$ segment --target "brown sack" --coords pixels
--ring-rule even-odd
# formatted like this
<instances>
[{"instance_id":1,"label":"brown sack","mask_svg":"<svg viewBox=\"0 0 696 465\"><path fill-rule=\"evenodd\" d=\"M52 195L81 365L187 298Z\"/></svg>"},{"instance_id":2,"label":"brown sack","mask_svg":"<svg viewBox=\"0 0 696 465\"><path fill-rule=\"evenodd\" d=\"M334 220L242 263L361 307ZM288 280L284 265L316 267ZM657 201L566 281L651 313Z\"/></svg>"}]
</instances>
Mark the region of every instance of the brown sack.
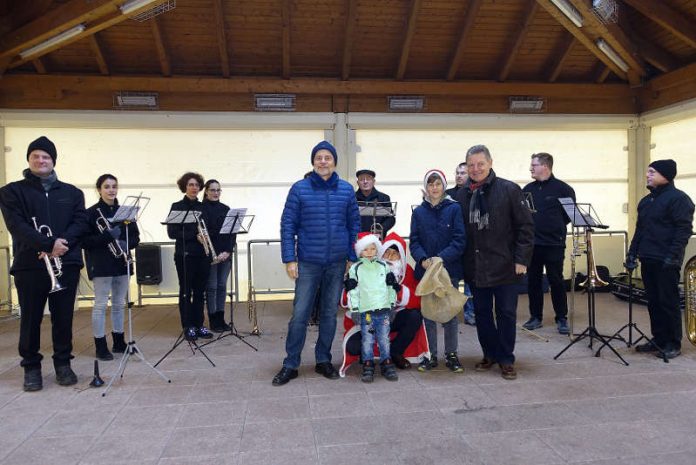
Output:
<instances>
[{"instance_id":1,"label":"brown sack","mask_svg":"<svg viewBox=\"0 0 696 465\"><path fill-rule=\"evenodd\" d=\"M461 311L468 298L452 286L450 277L444 266L442 259L438 257L433 257L432 262L418 285L416 289L416 295L421 296L421 312L423 317L440 323L446 323L456 316Z\"/></svg>"}]
</instances>

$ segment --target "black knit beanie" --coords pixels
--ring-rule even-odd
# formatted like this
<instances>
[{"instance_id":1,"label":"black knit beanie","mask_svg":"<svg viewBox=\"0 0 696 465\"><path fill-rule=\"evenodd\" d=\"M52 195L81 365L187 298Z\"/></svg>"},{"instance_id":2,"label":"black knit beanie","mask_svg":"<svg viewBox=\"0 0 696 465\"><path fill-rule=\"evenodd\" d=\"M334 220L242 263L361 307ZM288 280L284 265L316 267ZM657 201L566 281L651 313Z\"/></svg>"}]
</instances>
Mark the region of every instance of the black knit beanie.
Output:
<instances>
[{"instance_id":1,"label":"black knit beanie","mask_svg":"<svg viewBox=\"0 0 696 465\"><path fill-rule=\"evenodd\" d=\"M28 161L30 155L32 151L37 150L42 150L49 154L53 161L54 167L57 159L57 151L54 143L45 136L42 136L30 143L28 147L26 156Z\"/></svg>"},{"instance_id":2,"label":"black knit beanie","mask_svg":"<svg viewBox=\"0 0 696 465\"><path fill-rule=\"evenodd\" d=\"M666 159L664 160L657 160L650 163L649 167L652 167L670 182L673 181L677 174L677 166L675 161L671 159Z\"/></svg>"}]
</instances>

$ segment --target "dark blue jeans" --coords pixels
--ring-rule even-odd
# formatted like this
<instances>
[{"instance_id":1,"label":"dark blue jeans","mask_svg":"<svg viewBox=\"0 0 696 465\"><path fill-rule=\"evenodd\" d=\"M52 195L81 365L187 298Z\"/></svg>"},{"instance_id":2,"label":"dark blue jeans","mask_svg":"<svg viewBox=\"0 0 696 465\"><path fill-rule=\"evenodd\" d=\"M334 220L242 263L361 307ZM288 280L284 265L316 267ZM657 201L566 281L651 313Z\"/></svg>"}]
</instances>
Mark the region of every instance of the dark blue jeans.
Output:
<instances>
[{"instance_id":1,"label":"dark blue jeans","mask_svg":"<svg viewBox=\"0 0 696 465\"><path fill-rule=\"evenodd\" d=\"M345 260L323 265L304 262L298 262L298 269L299 275L295 283L295 295L293 305L293 313L288 325L288 332L286 342L286 349L287 355L283 362L284 368L297 369L301 362L301 353L305 343L307 327L314 303L315 295L320 285L319 334L315 349L315 363L331 362L331 346L335 335L337 322L336 318L346 264Z\"/></svg>"},{"instance_id":2,"label":"dark blue jeans","mask_svg":"<svg viewBox=\"0 0 696 465\"><path fill-rule=\"evenodd\" d=\"M516 332L516 314L518 297L517 285L512 284L481 288L471 285L473 296L477 331L480 344L482 348L484 357L502 364L513 364L515 360L514 351ZM493 312L495 307L495 320Z\"/></svg>"},{"instance_id":3,"label":"dark blue jeans","mask_svg":"<svg viewBox=\"0 0 696 465\"><path fill-rule=\"evenodd\" d=\"M374 357L374 342L377 341L380 354L379 361L381 363L390 358L390 341L389 337L390 331L390 309L381 309L381 310L361 313L361 332L362 336L361 353L363 361L373 361ZM371 323L366 322L368 313L371 315Z\"/></svg>"},{"instance_id":4,"label":"dark blue jeans","mask_svg":"<svg viewBox=\"0 0 696 465\"><path fill-rule=\"evenodd\" d=\"M210 272L207 284L206 297L207 309L209 318L212 314L224 312L225 302L227 294L226 292L228 279L231 269L231 259L228 259L223 262L215 264L210 266Z\"/></svg>"}]
</instances>

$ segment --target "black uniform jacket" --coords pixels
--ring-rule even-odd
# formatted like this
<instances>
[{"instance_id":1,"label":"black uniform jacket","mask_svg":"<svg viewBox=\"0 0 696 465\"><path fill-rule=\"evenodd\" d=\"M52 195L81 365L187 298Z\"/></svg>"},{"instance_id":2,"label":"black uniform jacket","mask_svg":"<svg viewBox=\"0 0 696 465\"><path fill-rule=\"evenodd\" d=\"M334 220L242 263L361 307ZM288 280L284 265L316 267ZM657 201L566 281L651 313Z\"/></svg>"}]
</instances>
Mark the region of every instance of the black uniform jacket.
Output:
<instances>
[{"instance_id":1,"label":"black uniform jacket","mask_svg":"<svg viewBox=\"0 0 696 465\"><path fill-rule=\"evenodd\" d=\"M470 221L469 212L472 193L470 189L471 179L467 180L465 185L456 194L456 199L461 205L466 231L467 242L464 257L464 279L478 287L489 287L517 283L520 278L515 272L515 263L528 266L531 260L534 243L534 226L530 211L524 201L522 191L518 185L510 181L497 177L492 170L482 187L489 219L489 228L479 230L478 225Z\"/></svg>"},{"instance_id":2,"label":"black uniform jacket","mask_svg":"<svg viewBox=\"0 0 696 465\"><path fill-rule=\"evenodd\" d=\"M388 207L391 201L390 196L377 190L378 189L373 188L369 195L365 196L359 189L356 192L356 200L359 202L371 202L384 203L384 206ZM389 230L395 225L395 216L381 217L376 217L376 222L382 225L383 231L383 238L387 235ZM373 223L373 216L361 216L361 221L360 232L370 231Z\"/></svg>"},{"instance_id":3,"label":"black uniform jacket","mask_svg":"<svg viewBox=\"0 0 696 465\"><path fill-rule=\"evenodd\" d=\"M51 252L56 238L65 238L68 242L69 251L61 258L63 266L83 266L80 239L88 229L84 198L82 191L73 185L56 180L47 193L43 188L40 178L32 174L28 168L23 171L24 179L10 183L0 189L0 206L5 222L13 240L13 256L12 273L22 270L45 269L45 262L37 258L40 252ZM35 229L33 218L38 226L47 225L52 230L52 237L47 237L45 231L39 232Z\"/></svg>"},{"instance_id":4,"label":"black uniform jacket","mask_svg":"<svg viewBox=\"0 0 696 465\"><path fill-rule=\"evenodd\" d=\"M181 256L185 254L189 256L205 256L205 251L202 244L197 240L198 228L196 222L188 222L181 224L168 224L167 229L168 237L175 240L175 256ZM185 196L183 199L172 204L171 211L191 212L195 211L200 212L207 225L208 221L203 211L203 206L201 202L196 199L192 200ZM192 213L188 213L187 218L191 218Z\"/></svg>"},{"instance_id":5,"label":"black uniform jacket","mask_svg":"<svg viewBox=\"0 0 696 465\"><path fill-rule=\"evenodd\" d=\"M694 211L694 204L688 196L682 191L677 189L672 182L655 188L639 202L637 209L638 213L636 228L629 250L629 255L643 259L649 259L658 260L675 267L680 267L684 259L685 248L692 233L692 227Z\"/></svg>"},{"instance_id":6,"label":"black uniform jacket","mask_svg":"<svg viewBox=\"0 0 696 465\"><path fill-rule=\"evenodd\" d=\"M523 188L523 192L531 194L535 210L532 214L535 228L535 245L542 246L553 246L565 248L566 240L567 225L570 221L558 199L568 197L575 201L575 193L571 186L551 175L549 179L542 181L535 181L528 184Z\"/></svg>"},{"instance_id":7,"label":"black uniform jacket","mask_svg":"<svg viewBox=\"0 0 696 465\"><path fill-rule=\"evenodd\" d=\"M98 203L87 209L88 217L89 232L82 240L87 266L88 278L101 277L121 276L127 273L126 263L123 257L115 257L107 247L114 242L112 235L106 230L99 232L96 219L100 218L99 210L106 219L113 217L118 207L117 200L112 207L100 199ZM135 222L130 222L127 226L122 223L113 224L107 223L111 228L118 226L120 230L119 240L123 249L125 249L126 235L126 226L128 233L128 248L132 250L136 248L140 241L139 230ZM127 250L128 255L130 258L130 250ZM130 270L133 274L133 265Z\"/></svg>"}]
</instances>

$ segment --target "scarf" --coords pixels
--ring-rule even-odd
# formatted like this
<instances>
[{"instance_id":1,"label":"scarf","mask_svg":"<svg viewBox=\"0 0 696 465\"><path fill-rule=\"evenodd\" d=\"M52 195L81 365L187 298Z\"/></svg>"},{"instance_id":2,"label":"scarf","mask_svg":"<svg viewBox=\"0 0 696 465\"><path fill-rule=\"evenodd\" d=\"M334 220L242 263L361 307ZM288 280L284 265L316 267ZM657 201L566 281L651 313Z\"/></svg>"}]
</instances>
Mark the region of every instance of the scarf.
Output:
<instances>
[{"instance_id":1,"label":"scarf","mask_svg":"<svg viewBox=\"0 0 696 465\"><path fill-rule=\"evenodd\" d=\"M486 186L483 182L475 185L472 183L471 188L473 194L470 201L469 208L469 223L477 225L477 230L489 229L489 214L487 210L485 198L486 191L485 190Z\"/></svg>"}]
</instances>

